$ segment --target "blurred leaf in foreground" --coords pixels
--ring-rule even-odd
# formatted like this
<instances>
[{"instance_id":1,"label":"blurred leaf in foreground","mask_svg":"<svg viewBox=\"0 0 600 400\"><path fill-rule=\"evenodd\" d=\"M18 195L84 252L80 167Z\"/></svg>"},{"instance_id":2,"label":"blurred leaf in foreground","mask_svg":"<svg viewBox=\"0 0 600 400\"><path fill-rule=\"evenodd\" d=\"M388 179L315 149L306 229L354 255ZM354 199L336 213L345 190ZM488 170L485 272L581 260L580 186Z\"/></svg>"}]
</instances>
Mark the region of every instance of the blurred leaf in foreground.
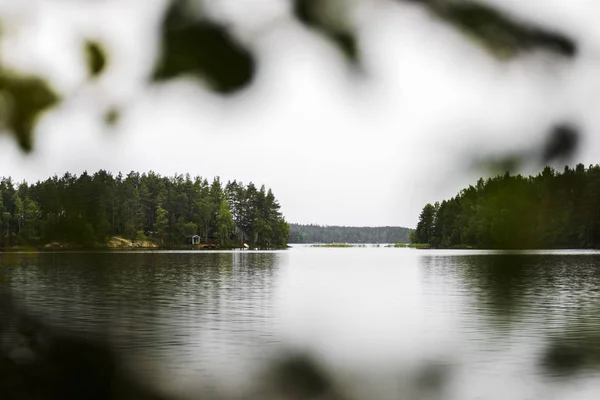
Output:
<instances>
[{"instance_id":1,"label":"blurred leaf in foreground","mask_svg":"<svg viewBox=\"0 0 600 400\"><path fill-rule=\"evenodd\" d=\"M154 80L160 81L170 79L183 74L189 74L207 80L214 90L223 93L229 93L234 92L248 85L254 77L255 71L255 61L251 53L234 40L225 27L213 22L202 19L198 20L192 11L187 10L185 1L174 1L164 21L162 29L163 39L163 46L162 55L154 72Z\"/></svg>"},{"instance_id":2,"label":"blurred leaf in foreground","mask_svg":"<svg viewBox=\"0 0 600 400\"><path fill-rule=\"evenodd\" d=\"M458 0L402 0L417 3L421 3L427 6L435 15L459 29L482 45L494 55L500 59L513 57L522 51L531 51L538 48L547 50L566 57L574 57L577 52L577 46L573 40L561 34L553 32L516 20L492 7L472 1Z\"/></svg>"},{"instance_id":3,"label":"blurred leaf in foreground","mask_svg":"<svg viewBox=\"0 0 600 400\"><path fill-rule=\"evenodd\" d=\"M339 1L333 0L295 0L294 5L294 14L302 23L322 33L332 40L350 61L357 62L359 57L356 37L345 21L340 19L340 15L344 14L340 7L342 7Z\"/></svg>"},{"instance_id":4,"label":"blurred leaf in foreground","mask_svg":"<svg viewBox=\"0 0 600 400\"><path fill-rule=\"evenodd\" d=\"M104 119L105 125L112 127L117 125L121 119L122 115L122 113L120 109L115 107L111 107L104 115Z\"/></svg>"},{"instance_id":5,"label":"blurred leaf in foreground","mask_svg":"<svg viewBox=\"0 0 600 400\"><path fill-rule=\"evenodd\" d=\"M4 71L0 71L0 124L5 129L11 131L16 138L20 147L25 151L31 151L33 144L33 130L36 122L40 115L59 101L58 95L54 92L46 81L39 77L19 75L15 73Z\"/></svg>"},{"instance_id":6,"label":"blurred leaf in foreground","mask_svg":"<svg viewBox=\"0 0 600 400\"><path fill-rule=\"evenodd\" d=\"M542 162L545 164L555 160L567 161L571 158L578 148L580 143L580 135L579 131L575 126L568 124L561 124L554 127L551 132L545 145L542 156Z\"/></svg>"},{"instance_id":7,"label":"blurred leaf in foreground","mask_svg":"<svg viewBox=\"0 0 600 400\"><path fill-rule=\"evenodd\" d=\"M91 77L95 77L99 76L106 69L107 63L107 55L105 50L99 43L92 41L87 41L85 44L85 53L89 71Z\"/></svg>"}]
</instances>

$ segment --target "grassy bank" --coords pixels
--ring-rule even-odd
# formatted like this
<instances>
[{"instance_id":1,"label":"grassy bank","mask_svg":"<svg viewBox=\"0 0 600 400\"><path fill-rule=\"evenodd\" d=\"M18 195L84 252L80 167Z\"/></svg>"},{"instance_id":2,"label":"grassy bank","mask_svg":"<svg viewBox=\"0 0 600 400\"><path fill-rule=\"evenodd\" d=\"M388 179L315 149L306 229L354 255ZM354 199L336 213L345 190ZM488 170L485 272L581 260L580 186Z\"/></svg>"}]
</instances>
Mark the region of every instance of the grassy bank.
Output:
<instances>
[{"instance_id":1,"label":"grassy bank","mask_svg":"<svg viewBox=\"0 0 600 400\"><path fill-rule=\"evenodd\" d=\"M408 248L425 249L429 249L432 247L428 244L414 243L397 243L393 245L388 245L388 247L401 248Z\"/></svg>"},{"instance_id":2,"label":"grassy bank","mask_svg":"<svg viewBox=\"0 0 600 400\"><path fill-rule=\"evenodd\" d=\"M366 247L366 245L362 244L358 244L338 243L329 243L325 244L314 244L309 247L324 248L347 248L362 247Z\"/></svg>"},{"instance_id":3,"label":"grassy bank","mask_svg":"<svg viewBox=\"0 0 600 400\"><path fill-rule=\"evenodd\" d=\"M377 248L381 247L396 248L408 248L425 249L429 249L432 247L428 244L401 243L397 243L395 244L389 244L384 246L380 244L373 244L372 247ZM325 244L316 244L310 245L310 247L321 248L354 248L367 247L367 244L360 244L338 243L329 243Z\"/></svg>"}]
</instances>

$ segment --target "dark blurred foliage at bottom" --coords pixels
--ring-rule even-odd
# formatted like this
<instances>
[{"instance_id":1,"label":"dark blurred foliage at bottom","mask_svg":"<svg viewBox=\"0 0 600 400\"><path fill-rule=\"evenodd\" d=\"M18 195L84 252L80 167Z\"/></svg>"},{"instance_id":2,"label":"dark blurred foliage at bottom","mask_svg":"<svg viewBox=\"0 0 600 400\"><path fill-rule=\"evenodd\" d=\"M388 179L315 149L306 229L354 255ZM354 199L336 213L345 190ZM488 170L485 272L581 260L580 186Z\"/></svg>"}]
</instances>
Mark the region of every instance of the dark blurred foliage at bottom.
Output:
<instances>
[{"instance_id":1,"label":"dark blurred foliage at bottom","mask_svg":"<svg viewBox=\"0 0 600 400\"><path fill-rule=\"evenodd\" d=\"M32 317L15 305L9 293L0 288L0 400L149 400L172 399L145 383L135 374L123 367L120 358L108 343L57 330L46 325ZM329 375L309 356L301 354L287 356L270 366L252 388L240 397L247 399L343 399ZM190 397L197 399L224 397L199 391Z\"/></svg>"},{"instance_id":2,"label":"dark blurred foliage at bottom","mask_svg":"<svg viewBox=\"0 0 600 400\"><path fill-rule=\"evenodd\" d=\"M55 331L28 316L17 308L8 293L4 292L0 294L0 398L8 400L46 399L51 400L86 399L92 400L109 399L162 399L159 395L149 392L126 371L120 369L118 358L107 344L89 341L84 338Z\"/></svg>"}]
</instances>

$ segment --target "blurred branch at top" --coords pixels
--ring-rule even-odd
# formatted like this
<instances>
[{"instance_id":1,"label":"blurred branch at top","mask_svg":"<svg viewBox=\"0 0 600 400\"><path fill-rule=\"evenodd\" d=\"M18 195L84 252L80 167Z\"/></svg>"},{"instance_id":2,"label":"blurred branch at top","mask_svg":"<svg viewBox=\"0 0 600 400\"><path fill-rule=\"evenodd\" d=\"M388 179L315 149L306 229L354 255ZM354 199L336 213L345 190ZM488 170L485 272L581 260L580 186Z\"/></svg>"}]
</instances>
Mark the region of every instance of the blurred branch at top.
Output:
<instances>
[{"instance_id":1,"label":"blurred branch at top","mask_svg":"<svg viewBox=\"0 0 600 400\"><path fill-rule=\"evenodd\" d=\"M559 33L549 31L544 29L516 19L490 6L473 1L465 0L400 0L424 5L436 16L460 30L487 49L493 55L501 59L507 59L516 56L521 52L532 51L538 49L543 49L567 57L574 57L577 52L577 46L573 40Z\"/></svg>"},{"instance_id":2,"label":"blurred branch at top","mask_svg":"<svg viewBox=\"0 0 600 400\"><path fill-rule=\"evenodd\" d=\"M251 84L256 74L257 56L247 41L241 41L231 25L210 18L203 8L204 2L192 0L171 0L165 10L159 38L160 53L157 57L153 71L146 84L171 80L184 75L192 76L206 82L213 91L222 95L228 95L242 90ZM451 0L381 0L392 3L413 4L417 7L425 7L433 16L462 32L476 44L488 50L489 54L501 62L525 53L540 49L562 57L573 58L577 53L577 45L573 40L557 32L552 32L517 19L486 4L471 1ZM2 62L0 66L0 124L4 130L13 135L22 149L27 152L33 148L36 123L45 112L58 105L63 96L44 78L13 71ZM359 4L370 0L345 1L341 0L292 0L291 12L294 18L306 27L322 35L344 54L348 63L355 66L360 65L364 54L360 48L355 21L360 10ZM85 39L81 48L81 56L87 63L89 71L89 81L97 80L110 68L111 54L101 41ZM117 123L122 112L118 107L110 107L103 121L109 125ZM88 3L81 3L80 7L89 7ZM9 31L3 31L3 35L10 35Z\"/></svg>"}]
</instances>

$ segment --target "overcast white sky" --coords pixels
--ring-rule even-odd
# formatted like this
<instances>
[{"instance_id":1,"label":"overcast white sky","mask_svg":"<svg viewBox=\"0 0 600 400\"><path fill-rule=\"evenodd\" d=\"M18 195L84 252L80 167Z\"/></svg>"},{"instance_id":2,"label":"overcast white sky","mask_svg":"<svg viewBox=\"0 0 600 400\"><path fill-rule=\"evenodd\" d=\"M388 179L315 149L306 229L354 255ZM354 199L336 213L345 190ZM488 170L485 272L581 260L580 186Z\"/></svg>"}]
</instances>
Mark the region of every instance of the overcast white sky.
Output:
<instances>
[{"instance_id":1,"label":"overcast white sky","mask_svg":"<svg viewBox=\"0 0 600 400\"><path fill-rule=\"evenodd\" d=\"M0 0L0 14L9 16L2 52L6 64L50 77L58 90L69 99L58 109L45 115L38 128L35 154L25 157L7 135L0 135L0 174L33 181L69 171L154 171L164 174L182 173L264 184L273 189L289 222L352 225L415 225L423 204L450 197L481 174L467 167L474 156L501 154L510 149L536 147L552 124L569 119L585 129L585 146L576 159L586 164L599 162L600 143L596 134L600 121L597 106L600 93L600 26L595 19L600 13L600 4L594 0L544 1L487 0L518 16L564 32L577 39L582 51L575 60L565 61L540 53L505 64L498 63L451 28L437 22L417 6L381 0L352 0L361 3L358 22L361 44L367 61L367 76L357 79L331 45L290 20L287 0L209 0L214 15L234 22L259 56L259 74L252 87L229 99L220 98L196 83L183 80L158 86L143 85L157 50L156 25L165 0L98 0L88 2L69 0ZM112 54L110 69L99 82L87 83L78 44L82 36L103 39ZM126 110L124 119L117 129L107 130L99 121L107 105L117 104Z\"/></svg>"}]
</instances>

